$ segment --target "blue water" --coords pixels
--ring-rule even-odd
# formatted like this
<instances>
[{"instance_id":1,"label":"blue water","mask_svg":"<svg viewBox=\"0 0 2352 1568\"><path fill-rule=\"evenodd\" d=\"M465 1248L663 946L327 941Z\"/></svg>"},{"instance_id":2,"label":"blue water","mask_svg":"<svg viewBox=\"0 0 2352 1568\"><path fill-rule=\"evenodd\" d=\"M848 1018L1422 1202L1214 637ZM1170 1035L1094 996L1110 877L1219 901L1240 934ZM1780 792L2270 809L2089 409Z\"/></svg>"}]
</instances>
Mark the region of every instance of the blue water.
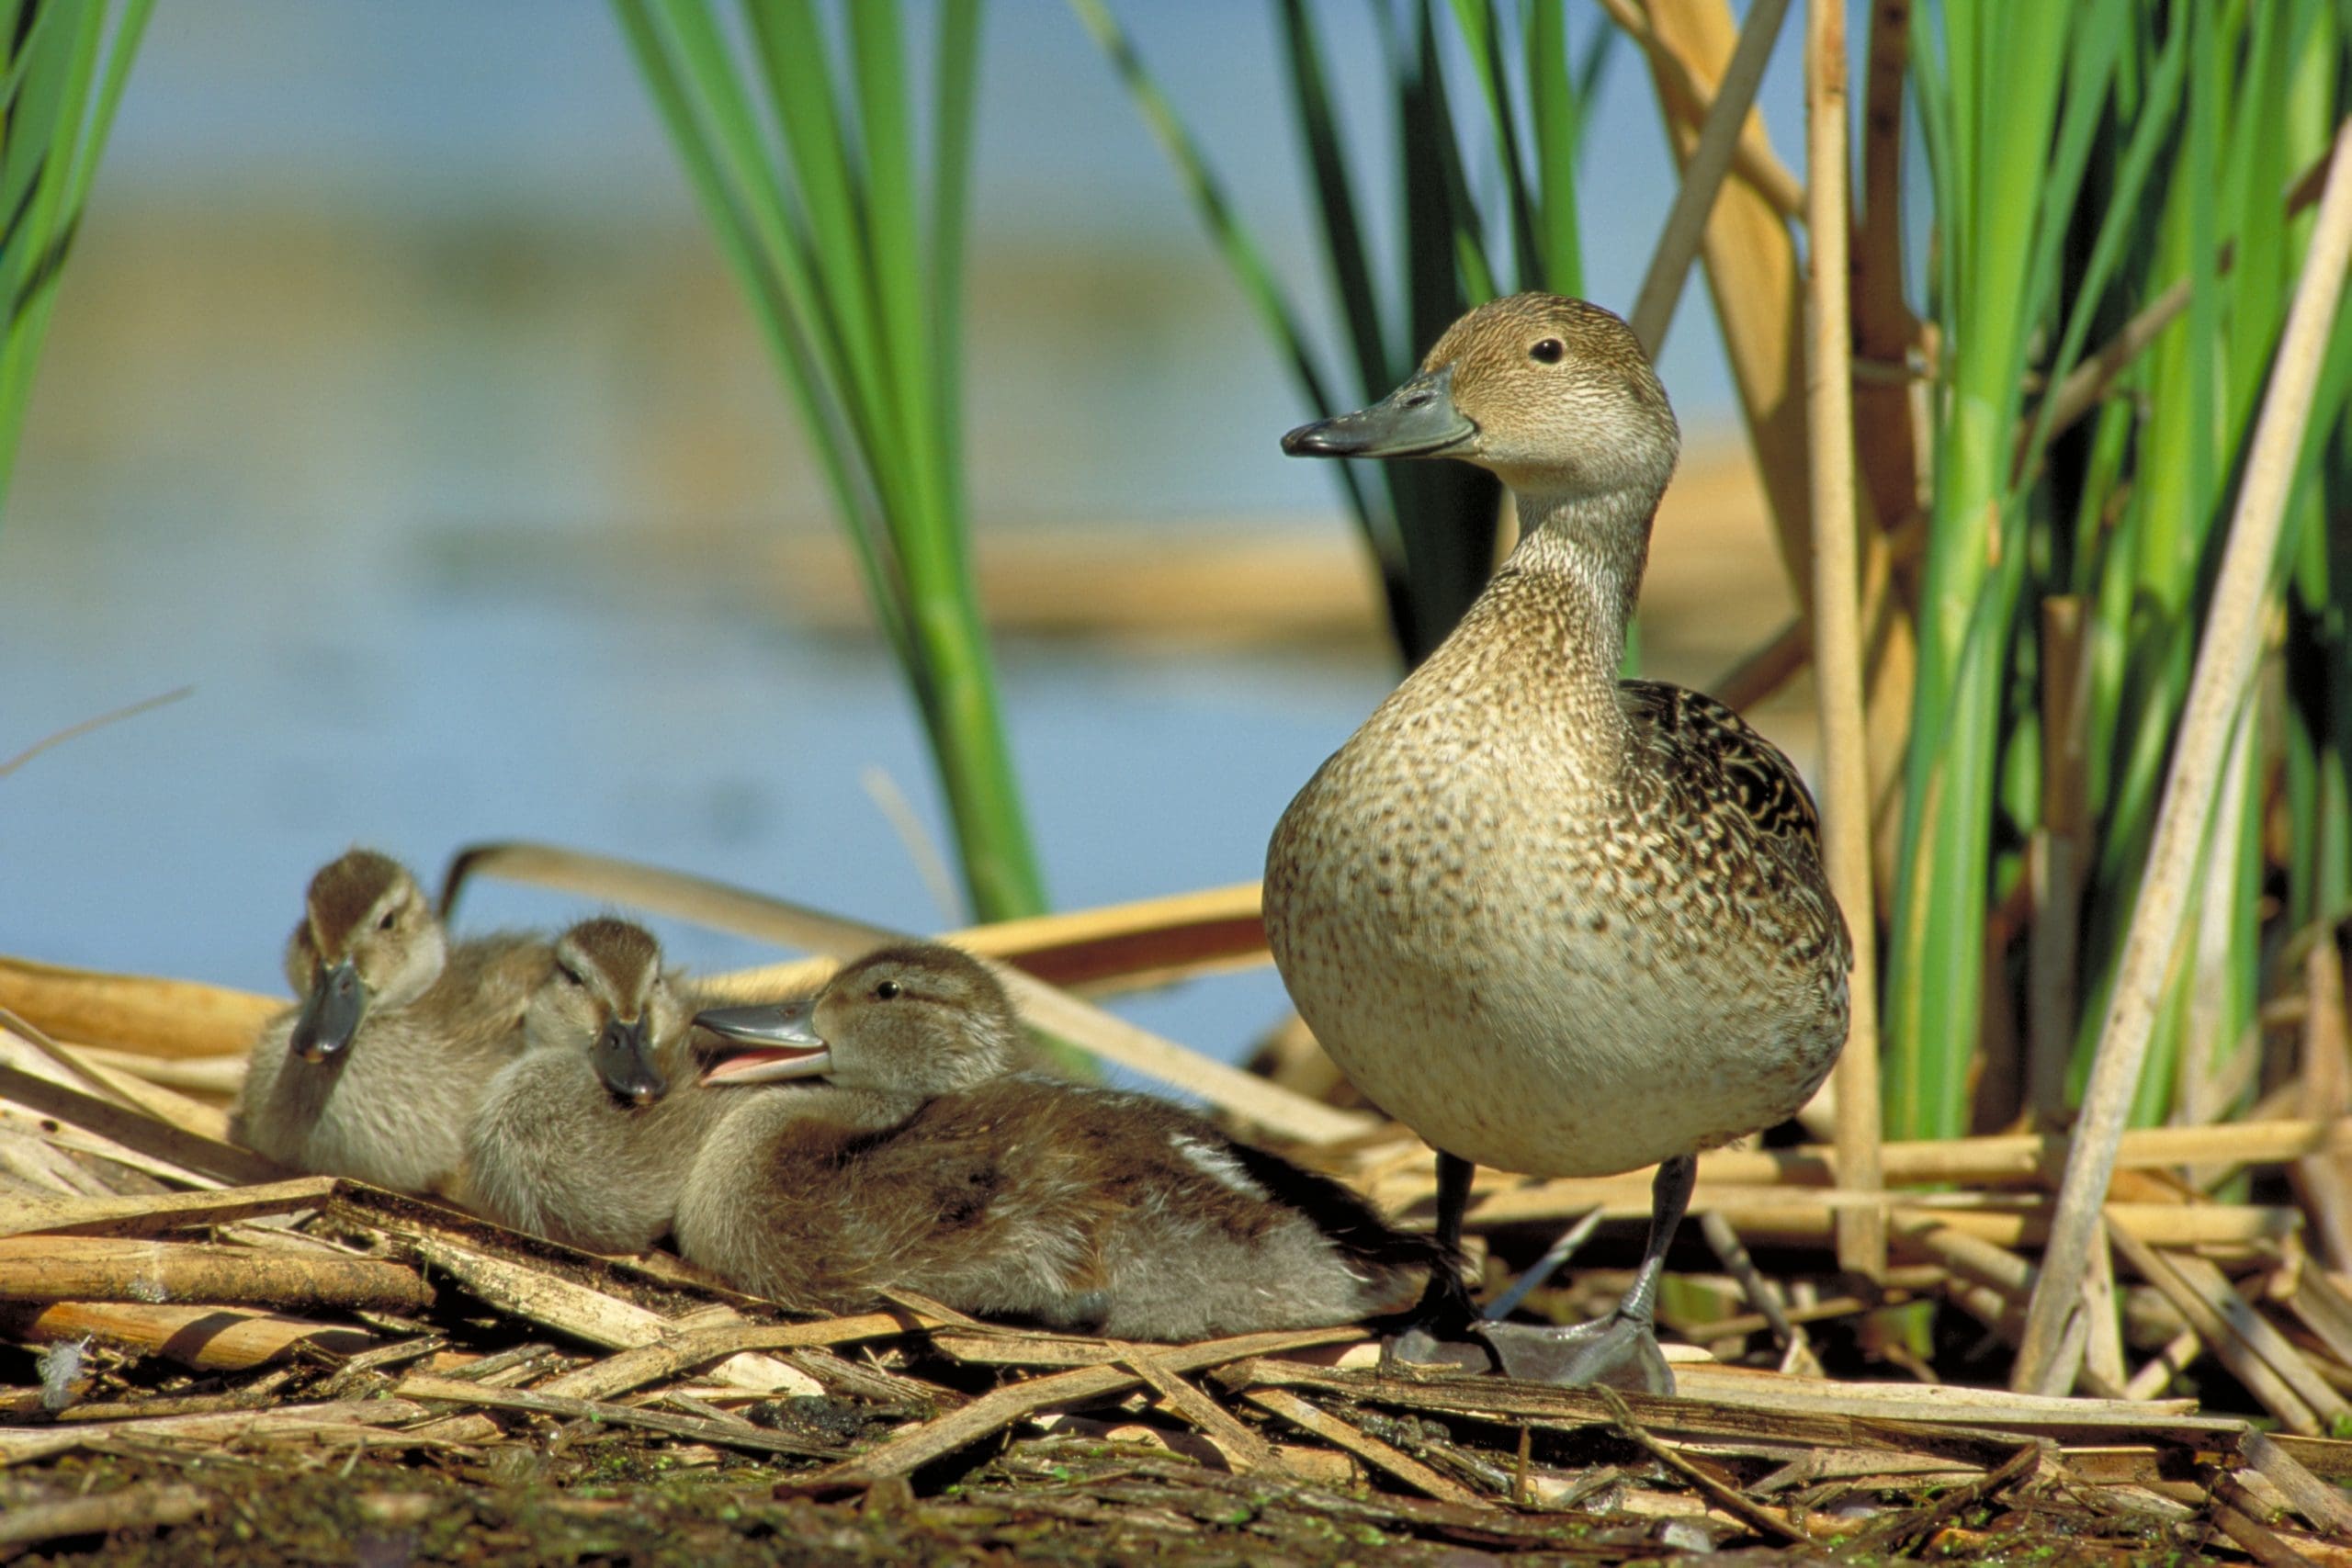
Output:
<instances>
[{"instance_id":1,"label":"blue water","mask_svg":"<svg viewBox=\"0 0 2352 1568\"><path fill-rule=\"evenodd\" d=\"M0 782L0 951L96 967L165 973L269 990L310 869L356 840L389 849L430 876L460 843L511 836L542 839L693 870L904 929L935 929L946 921L860 775L885 769L943 834L922 743L891 665L871 644L797 637L736 587L726 564L657 584L596 570L534 588L500 574L472 584L406 534L266 541L181 529L64 538L0 532L0 667L14 671L0 751L138 697L192 682L192 698L58 747ZM1052 895L1065 908L1241 880L1257 874L1267 832L1289 795L1377 697L1385 681L1376 660L1153 658L1069 644L1012 644L1004 653L1005 700ZM1128 1004L1131 1017L1229 1057L1277 1016L1279 984L1263 971ZM549 894L482 885L465 913L473 922L562 921L581 909ZM657 921L674 955L703 968L766 961L773 949Z\"/></svg>"},{"instance_id":2,"label":"blue water","mask_svg":"<svg viewBox=\"0 0 2352 1568\"><path fill-rule=\"evenodd\" d=\"M0 544L0 757L95 713L187 683L193 698L42 755L0 783L0 951L268 989L309 870L353 841L383 846L431 874L463 842L526 836L677 865L904 928L948 924L860 777L885 769L941 833L922 744L892 669L873 644L809 637L760 599L775 528L828 525L788 412L603 7L575 0L404 0L398 6L214 0L158 8L63 288ZM1008 0L990 7L974 199L970 390L974 508L983 525L1276 515L1275 525L1340 529L1329 473L1274 455L1299 402L1111 72L1061 4ZM1054 902L1064 908L1252 877L1282 805L1388 684L1381 654L1161 657L1089 646L1005 647L1004 697ZM1118 5L1311 320L1323 288L1267 4L1205 0L1196 6ZM1626 54L1595 107L1583 207L1589 293L1627 306L1672 190L1648 84ZM1227 1056L1278 1014L1279 984L1263 970L1132 1004L1137 1019ZM1352 4L1324 7L1341 112L1384 151L1375 41ZM1663 367L1690 428L1728 401L1712 325L1692 285ZM673 951L706 968L771 957L751 944L665 926ZM551 922L574 910L522 891L484 890L469 917ZM1794 147L1793 73L1777 65L1764 101L1784 147Z\"/></svg>"}]
</instances>

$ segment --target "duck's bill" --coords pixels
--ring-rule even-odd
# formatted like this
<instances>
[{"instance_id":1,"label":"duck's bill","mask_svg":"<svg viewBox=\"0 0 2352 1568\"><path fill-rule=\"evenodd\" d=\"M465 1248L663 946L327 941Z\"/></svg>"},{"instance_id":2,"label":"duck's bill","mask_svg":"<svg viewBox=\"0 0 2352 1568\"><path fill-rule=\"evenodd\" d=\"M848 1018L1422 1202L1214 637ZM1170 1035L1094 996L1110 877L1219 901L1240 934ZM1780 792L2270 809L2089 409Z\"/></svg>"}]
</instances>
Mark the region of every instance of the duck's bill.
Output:
<instances>
[{"instance_id":1,"label":"duck's bill","mask_svg":"<svg viewBox=\"0 0 2352 1568\"><path fill-rule=\"evenodd\" d=\"M347 1049L363 1018L367 1003L367 990L348 960L323 971L303 1002L288 1041L290 1053L308 1063L321 1063Z\"/></svg>"},{"instance_id":2,"label":"duck's bill","mask_svg":"<svg viewBox=\"0 0 2352 1568\"><path fill-rule=\"evenodd\" d=\"M696 1015L695 1025L717 1039L698 1045L696 1054L703 1066L701 1081L706 1084L746 1084L823 1076L831 1068L830 1050L812 1027L813 1001L785 1005L763 1005L713 1009Z\"/></svg>"},{"instance_id":3,"label":"duck's bill","mask_svg":"<svg viewBox=\"0 0 2352 1568\"><path fill-rule=\"evenodd\" d=\"M600 1034L591 1055L594 1067L611 1095L632 1105L650 1105L661 1100L668 1089L667 1080L653 1064L644 1018L632 1021L610 1020Z\"/></svg>"},{"instance_id":4,"label":"duck's bill","mask_svg":"<svg viewBox=\"0 0 2352 1568\"><path fill-rule=\"evenodd\" d=\"M1294 429L1282 439L1285 455L1349 457L1414 457L1444 456L1464 446L1477 432L1477 426L1456 408L1451 393L1451 367L1416 376L1377 404Z\"/></svg>"}]
</instances>

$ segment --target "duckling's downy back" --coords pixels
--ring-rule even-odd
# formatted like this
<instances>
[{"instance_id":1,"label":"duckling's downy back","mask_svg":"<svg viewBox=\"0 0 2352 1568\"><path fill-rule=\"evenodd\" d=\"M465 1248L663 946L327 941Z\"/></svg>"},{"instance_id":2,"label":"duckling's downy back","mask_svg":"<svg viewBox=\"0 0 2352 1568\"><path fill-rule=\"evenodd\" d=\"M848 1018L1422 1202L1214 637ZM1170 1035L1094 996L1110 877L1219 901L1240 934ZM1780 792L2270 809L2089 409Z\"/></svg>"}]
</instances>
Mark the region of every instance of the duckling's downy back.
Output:
<instances>
[{"instance_id":1,"label":"duckling's downy back","mask_svg":"<svg viewBox=\"0 0 2352 1568\"><path fill-rule=\"evenodd\" d=\"M899 1124L880 1131L829 1121L817 1109L823 1091L792 1087L752 1091L707 1143L680 1200L676 1233L685 1256L746 1288L798 1309L846 1311L875 1304L888 1289L913 1290L964 1311L1123 1337L1182 1341L1216 1335L1348 1322L1409 1305L1438 1253L1428 1240L1396 1232L1340 1185L1228 1139L1203 1119L1148 1097L1014 1075L929 1100Z\"/></svg>"}]
</instances>

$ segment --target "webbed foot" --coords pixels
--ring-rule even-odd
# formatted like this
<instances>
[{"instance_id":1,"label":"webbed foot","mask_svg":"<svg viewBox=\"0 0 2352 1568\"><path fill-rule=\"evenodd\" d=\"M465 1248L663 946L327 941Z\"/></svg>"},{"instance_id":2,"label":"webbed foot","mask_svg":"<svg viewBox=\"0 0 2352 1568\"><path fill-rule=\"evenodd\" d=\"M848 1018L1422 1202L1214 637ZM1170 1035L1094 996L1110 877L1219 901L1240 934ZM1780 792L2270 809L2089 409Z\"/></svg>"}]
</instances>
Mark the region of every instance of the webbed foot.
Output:
<instances>
[{"instance_id":1,"label":"webbed foot","mask_svg":"<svg viewBox=\"0 0 2352 1568\"><path fill-rule=\"evenodd\" d=\"M1498 1358L1483 1329L1465 1325L1459 1327L1427 1319L1382 1342L1381 1366L1385 1371L1397 1367L1444 1368L1482 1374L1498 1370Z\"/></svg>"},{"instance_id":2,"label":"webbed foot","mask_svg":"<svg viewBox=\"0 0 2352 1568\"><path fill-rule=\"evenodd\" d=\"M1483 1334L1503 1375L1516 1379L1567 1386L1607 1385L1629 1391L1672 1396L1677 1385L1649 1323L1621 1312L1572 1328L1557 1328L1512 1324L1487 1325Z\"/></svg>"}]
</instances>

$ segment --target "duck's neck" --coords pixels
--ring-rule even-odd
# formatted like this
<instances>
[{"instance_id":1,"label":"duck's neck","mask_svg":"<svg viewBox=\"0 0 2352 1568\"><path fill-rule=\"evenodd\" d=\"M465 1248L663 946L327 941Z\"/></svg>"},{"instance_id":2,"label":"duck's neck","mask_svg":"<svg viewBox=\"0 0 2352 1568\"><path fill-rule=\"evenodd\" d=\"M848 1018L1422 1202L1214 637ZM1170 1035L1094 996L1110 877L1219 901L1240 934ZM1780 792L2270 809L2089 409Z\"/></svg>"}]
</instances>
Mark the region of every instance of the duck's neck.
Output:
<instances>
[{"instance_id":1,"label":"duck's neck","mask_svg":"<svg viewBox=\"0 0 2352 1568\"><path fill-rule=\"evenodd\" d=\"M1521 537L1505 568L1542 585L1566 623L1562 651L1576 676L1614 684L1645 564L1651 523L1658 499L1657 491L1623 490L1598 494L1582 492L1562 495L1516 494Z\"/></svg>"}]
</instances>

